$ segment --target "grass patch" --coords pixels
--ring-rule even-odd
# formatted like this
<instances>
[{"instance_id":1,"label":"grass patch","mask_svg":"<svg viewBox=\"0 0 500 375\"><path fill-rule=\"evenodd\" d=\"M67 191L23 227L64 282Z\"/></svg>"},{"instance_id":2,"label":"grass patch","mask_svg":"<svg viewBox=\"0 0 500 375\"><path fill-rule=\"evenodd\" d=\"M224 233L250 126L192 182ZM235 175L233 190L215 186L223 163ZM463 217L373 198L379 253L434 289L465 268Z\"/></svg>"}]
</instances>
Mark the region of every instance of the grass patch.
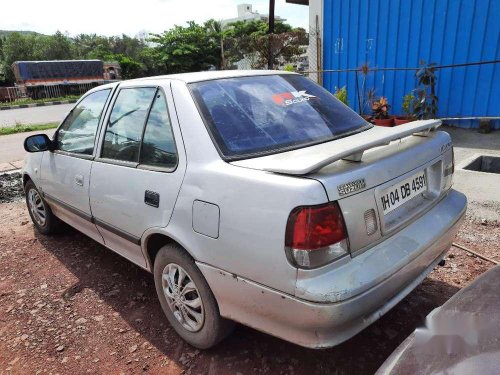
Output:
<instances>
[{"instance_id":1,"label":"grass patch","mask_svg":"<svg viewBox=\"0 0 500 375\"><path fill-rule=\"evenodd\" d=\"M14 126L4 127L0 127L0 136L24 132L36 131L40 131L50 129L56 128L58 125L58 123L47 123L45 124L25 125L21 124L17 124Z\"/></svg>"},{"instance_id":2,"label":"grass patch","mask_svg":"<svg viewBox=\"0 0 500 375\"><path fill-rule=\"evenodd\" d=\"M7 107L11 106L27 104L40 103L50 102L57 101L78 100L80 97L80 95L69 95L67 96L54 98L32 99L31 98L19 99L15 101L11 102L0 103L0 107Z\"/></svg>"}]
</instances>

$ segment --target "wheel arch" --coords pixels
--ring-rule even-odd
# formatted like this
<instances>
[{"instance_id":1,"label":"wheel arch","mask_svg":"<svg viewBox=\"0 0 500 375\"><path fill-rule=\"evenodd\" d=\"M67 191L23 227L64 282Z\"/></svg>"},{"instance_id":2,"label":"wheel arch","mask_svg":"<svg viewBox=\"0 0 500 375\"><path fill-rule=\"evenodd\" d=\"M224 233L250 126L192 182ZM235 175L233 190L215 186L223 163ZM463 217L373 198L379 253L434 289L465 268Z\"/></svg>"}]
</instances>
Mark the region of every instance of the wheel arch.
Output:
<instances>
[{"instance_id":1,"label":"wheel arch","mask_svg":"<svg viewBox=\"0 0 500 375\"><path fill-rule=\"evenodd\" d=\"M162 247L169 244L175 244L182 248L186 253L194 259L193 255L182 243L165 232L155 231L156 232L146 233L143 237L143 252L146 258L147 263L147 267L152 273L154 265L154 261L157 254Z\"/></svg>"},{"instance_id":2,"label":"wheel arch","mask_svg":"<svg viewBox=\"0 0 500 375\"><path fill-rule=\"evenodd\" d=\"M32 181L34 184L33 180L27 172L24 172L22 176L22 181L23 191L25 191L25 187L28 181Z\"/></svg>"}]
</instances>

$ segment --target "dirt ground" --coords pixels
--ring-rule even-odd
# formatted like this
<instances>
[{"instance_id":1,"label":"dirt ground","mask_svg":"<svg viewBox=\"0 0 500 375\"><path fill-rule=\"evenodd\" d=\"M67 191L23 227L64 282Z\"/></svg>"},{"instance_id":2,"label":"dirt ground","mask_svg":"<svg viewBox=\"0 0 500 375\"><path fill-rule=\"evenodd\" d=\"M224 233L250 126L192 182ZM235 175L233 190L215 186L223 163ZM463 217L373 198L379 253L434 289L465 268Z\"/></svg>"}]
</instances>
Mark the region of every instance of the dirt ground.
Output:
<instances>
[{"instance_id":1,"label":"dirt ground","mask_svg":"<svg viewBox=\"0 0 500 375\"><path fill-rule=\"evenodd\" d=\"M58 236L46 237L35 233L23 201L17 201L0 204L0 374L134 374L141 373L166 374L372 374L395 348L417 327L421 326L427 314L493 265L453 247L446 257L446 265L433 271L416 290L378 321L347 342L335 348L317 351L305 349L239 325L230 337L215 348L207 351L199 351L184 343L169 326L156 299L152 276L72 229ZM467 220L455 241L500 261L500 224Z\"/></svg>"}]
</instances>

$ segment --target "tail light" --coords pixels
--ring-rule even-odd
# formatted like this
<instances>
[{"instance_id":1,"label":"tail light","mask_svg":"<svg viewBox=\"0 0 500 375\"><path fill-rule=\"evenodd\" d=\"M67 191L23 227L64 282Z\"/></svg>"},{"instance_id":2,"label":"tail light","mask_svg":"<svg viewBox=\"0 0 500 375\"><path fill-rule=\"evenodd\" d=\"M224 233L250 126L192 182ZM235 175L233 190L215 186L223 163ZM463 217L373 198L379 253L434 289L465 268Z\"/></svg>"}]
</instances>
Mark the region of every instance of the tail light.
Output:
<instances>
[{"instance_id":1,"label":"tail light","mask_svg":"<svg viewBox=\"0 0 500 375\"><path fill-rule=\"evenodd\" d=\"M455 168L455 163L454 150L454 146L452 146L452 175L454 174Z\"/></svg>"},{"instance_id":2,"label":"tail light","mask_svg":"<svg viewBox=\"0 0 500 375\"><path fill-rule=\"evenodd\" d=\"M299 207L293 210L288 219L285 240L286 251L294 264L301 268L313 268L321 266L348 254L347 235L343 218L339 206L335 201L327 204L316 206Z\"/></svg>"},{"instance_id":3,"label":"tail light","mask_svg":"<svg viewBox=\"0 0 500 375\"><path fill-rule=\"evenodd\" d=\"M443 170L443 190L447 190L451 188L453 182L454 168L455 170L454 159L454 149L452 146L451 153L451 163L446 165L445 166Z\"/></svg>"}]
</instances>

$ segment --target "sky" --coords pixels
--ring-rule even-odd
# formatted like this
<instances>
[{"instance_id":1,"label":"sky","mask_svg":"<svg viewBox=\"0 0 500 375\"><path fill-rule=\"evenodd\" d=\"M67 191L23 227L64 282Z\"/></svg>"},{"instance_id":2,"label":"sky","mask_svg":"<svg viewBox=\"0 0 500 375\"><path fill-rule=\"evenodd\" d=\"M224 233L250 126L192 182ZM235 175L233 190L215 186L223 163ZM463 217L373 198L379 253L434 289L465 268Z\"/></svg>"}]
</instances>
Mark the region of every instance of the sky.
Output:
<instances>
[{"instance_id":1,"label":"sky","mask_svg":"<svg viewBox=\"0 0 500 375\"><path fill-rule=\"evenodd\" d=\"M34 31L45 34L52 34L58 30L72 36L82 33L94 33L108 36L124 34L133 36L143 32L160 33L176 24L183 25L186 21L193 20L199 23L211 18L218 20L237 17L237 4L244 3L252 4L253 10L263 14L268 14L268 0L120 0L116 1L90 0L22 0L22 11L18 1L3 0L1 5L0 20L0 30L25 30ZM293 26L308 28L308 6L288 4L283 0L276 0L276 6L275 15L284 18Z\"/></svg>"}]
</instances>

